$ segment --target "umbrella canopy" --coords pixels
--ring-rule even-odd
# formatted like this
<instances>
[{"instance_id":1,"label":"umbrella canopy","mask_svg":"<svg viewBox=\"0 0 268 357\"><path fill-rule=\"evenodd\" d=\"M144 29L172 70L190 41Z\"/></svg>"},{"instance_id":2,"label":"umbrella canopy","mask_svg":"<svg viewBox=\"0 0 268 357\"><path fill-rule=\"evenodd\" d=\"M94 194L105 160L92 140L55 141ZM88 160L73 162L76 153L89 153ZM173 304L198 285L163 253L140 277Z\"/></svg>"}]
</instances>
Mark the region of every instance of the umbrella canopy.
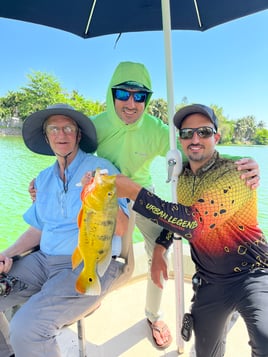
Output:
<instances>
[{"instance_id":1,"label":"umbrella canopy","mask_svg":"<svg viewBox=\"0 0 268 357\"><path fill-rule=\"evenodd\" d=\"M174 109L173 78L171 47L171 30L186 30L203 31L238 18L268 9L268 0L138 0L134 1L120 0L11 0L1 0L0 11L0 17L24 21L43 25L66 31L84 38L89 38L111 34L120 34L130 32L155 31L163 31L165 48L168 113L170 132L170 151L167 155L168 173L169 179L172 183L172 196L174 203L176 200L176 190L177 178L181 168L181 161L179 153L176 149L175 130L172 121ZM175 240L174 245L174 264L176 299L177 343L179 352L183 352L183 342L180 335L181 326L184 309L183 279L182 246L181 240Z\"/></svg>"},{"instance_id":2,"label":"umbrella canopy","mask_svg":"<svg viewBox=\"0 0 268 357\"><path fill-rule=\"evenodd\" d=\"M112 34L130 32L154 31L163 29L162 18L161 0L138 0L134 1L108 0L85 0L81 1L67 0L2 0L0 8L0 17L5 17L48 26L56 28L70 32L81 37L87 38ZM218 25L268 8L267 0L183 0L170 0L171 18L171 28L174 30L194 30L203 31Z\"/></svg>"}]
</instances>

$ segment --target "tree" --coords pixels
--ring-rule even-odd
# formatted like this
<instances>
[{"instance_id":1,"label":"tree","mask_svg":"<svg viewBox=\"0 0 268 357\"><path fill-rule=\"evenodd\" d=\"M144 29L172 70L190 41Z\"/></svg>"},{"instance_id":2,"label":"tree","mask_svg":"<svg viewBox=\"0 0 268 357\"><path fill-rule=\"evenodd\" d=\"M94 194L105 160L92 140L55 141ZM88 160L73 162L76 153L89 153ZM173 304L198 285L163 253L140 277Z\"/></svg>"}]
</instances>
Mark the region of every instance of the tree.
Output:
<instances>
[{"instance_id":1,"label":"tree","mask_svg":"<svg viewBox=\"0 0 268 357\"><path fill-rule=\"evenodd\" d=\"M257 129L255 134L254 137L255 144L260 145L268 145L268 130L264 128L262 129Z\"/></svg>"},{"instance_id":2,"label":"tree","mask_svg":"<svg viewBox=\"0 0 268 357\"><path fill-rule=\"evenodd\" d=\"M6 121L8 120L16 114L18 113L18 109L21 101L21 93L17 92L9 91L5 97L0 98L0 117L2 121Z\"/></svg>"},{"instance_id":3,"label":"tree","mask_svg":"<svg viewBox=\"0 0 268 357\"><path fill-rule=\"evenodd\" d=\"M262 129L266 128L265 127L265 122L263 121L259 121L261 122L258 122L257 128Z\"/></svg>"},{"instance_id":4,"label":"tree","mask_svg":"<svg viewBox=\"0 0 268 357\"><path fill-rule=\"evenodd\" d=\"M78 91L72 91L72 92L69 99L68 100L68 104L75 108L77 110L82 112L89 117L97 114L105 110L105 104L104 104L97 102L93 102L84 98L81 94L78 93Z\"/></svg>"},{"instance_id":5,"label":"tree","mask_svg":"<svg viewBox=\"0 0 268 357\"><path fill-rule=\"evenodd\" d=\"M35 71L27 76L29 82L17 92L9 92L7 97L0 98L0 103L1 107L0 114L1 118L7 117L8 118L12 117L15 110L18 111L19 117L23 120L33 112L44 109L48 106L57 103L65 103L69 104L79 111L80 111L89 116L97 114L105 109L105 104L97 102L93 102L84 98L78 91L73 90L70 94L62 88L60 83L53 75L36 71Z\"/></svg>"},{"instance_id":6,"label":"tree","mask_svg":"<svg viewBox=\"0 0 268 357\"><path fill-rule=\"evenodd\" d=\"M65 102L68 97L67 93L63 90L59 82L53 75L35 71L27 76L29 80L28 84L20 89L21 95L21 102L19 106L19 114L21 119L25 119L29 114L39 110L45 109L49 105L62 102Z\"/></svg>"},{"instance_id":7,"label":"tree","mask_svg":"<svg viewBox=\"0 0 268 357\"><path fill-rule=\"evenodd\" d=\"M152 115L161 119L164 123L168 123L168 116L167 103L164 99L160 98L159 99L151 100L149 105L148 108L148 113Z\"/></svg>"},{"instance_id":8,"label":"tree","mask_svg":"<svg viewBox=\"0 0 268 357\"><path fill-rule=\"evenodd\" d=\"M255 134L257 126L256 127L255 117L253 116L248 116L237 120L235 124L234 133L236 142L240 142L244 143L247 142L251 142Z\"/></svg>"},{"instance_id":9,"label":"tree","mask_svg":"<svg viewBox=\"0 0 268 357\"><path fill-rule=\"evenodd\" d=\"M0 119L5 126L5 121L10 119L17 112L22 121L33 112L44 109L48 106L57 103L66 103L90 117L99 113L106 109L106 103L94 102L86 98L75 89L70 93L63 89L57 78L50 74L44 73L38 71L34 71L27 76L29 82L17 92L9 91L5 97L0 98ZM223 108L217 105L213 104L209 106L215 111L219 121L219 130L221 134L221 144L252 143L263 145L267 145L267 134L268 130L264 129L265 126L263 120L256 124L255 117L251 115L239 119L235 121L227 118L223 113ZM168 124L168 116L167 103L164 99L160 98L159 99L151 100L148 107L148 113L161 119L163 122ZM189 104L188 98L184 96L179 104L174 107L176 111Z\"/></svg>"}]
</instances>

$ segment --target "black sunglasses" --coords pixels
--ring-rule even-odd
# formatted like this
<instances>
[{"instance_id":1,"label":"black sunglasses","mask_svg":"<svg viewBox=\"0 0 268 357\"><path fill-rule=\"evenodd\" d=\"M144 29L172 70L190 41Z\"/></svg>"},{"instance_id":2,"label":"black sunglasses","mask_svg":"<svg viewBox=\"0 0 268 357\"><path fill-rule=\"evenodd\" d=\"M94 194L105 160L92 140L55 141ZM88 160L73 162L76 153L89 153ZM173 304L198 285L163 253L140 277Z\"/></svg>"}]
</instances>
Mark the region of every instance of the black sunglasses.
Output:
<instances>
[{"instance_id":1,"label":"black sunglasses","mask_svg":"<svg viewBox=\"0 0 268 357\"><path fill-rule=\"evenodd\" d=\"M196 132L199 137L202 138L208 138L212 136L212 135L216 133L216 131L215 129L208 126L203 126L205 127L191 128L187 128L179 129L179 134L181 139L192 139L195 132Z\"/></svg>"},{"instance_id":2,"label":"black sunglasses","mask_svg":"<svg viewBox=\"0 0 268 357\"><path fill-rule=\"evenodd\" d=\"M113 91L113 95L115 99L122 101L127 101L132 95L135 102L142 103L146 101L147 97L147 93L142 91L132 92L122 89L114 89Z\"/></svg>"}]
</instances>

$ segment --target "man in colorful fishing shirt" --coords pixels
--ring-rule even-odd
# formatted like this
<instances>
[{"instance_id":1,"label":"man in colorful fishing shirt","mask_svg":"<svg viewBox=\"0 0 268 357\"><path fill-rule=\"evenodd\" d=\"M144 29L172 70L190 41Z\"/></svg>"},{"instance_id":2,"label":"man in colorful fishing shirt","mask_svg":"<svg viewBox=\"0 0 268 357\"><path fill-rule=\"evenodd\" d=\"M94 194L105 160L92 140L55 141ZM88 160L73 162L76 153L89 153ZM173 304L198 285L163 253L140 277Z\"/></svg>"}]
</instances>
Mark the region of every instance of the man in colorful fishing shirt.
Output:
<instances>
[{"instance_id":1,"label":"man in colorful fishing shirt","mask_svg":"<svg viewBox=\"0 0 268 357\"><path fill-rule=\"evenodd\" d=\"M174 115L174 123L179 132L179 139L184 153L188 159L179 178L177 189L178 204L166 202L122 175L117 177L117 190L119 197L128 197L135 201L133 209L166 229L178 234L189 241L192 259L196 267L195 279L197 282L191 312L195 337L196 357L219 357L224 355L225 346L224 339L224 331L227 323L233 312L238 311L246 324L249 336L249 343L254 357L263 357L268 355L268 244L257 222L257 193L246 186L240 178L233 161L220 157L215 148L220 138L217 117L211 108L200 104L194 104L181 109ZM160 273L161 269L166 280L167 276L163 255L166 249L162 247L162 252L153 257L152 278L156 285L161 287Z\"/></svg>"},{"instance_id":2,"label":"man in colorful fishing shirt","mask_svg":"<svg viewBox=\"0 0 268 357\"><path fill-rule=\"evenodd\" d=\"M35 183L37 192L35 201L24 215L24 220L29 224L29 228L21 235L15 243L0 254L0 273L8 274L18 280L10 291L6 290L0 297L0 356L34 357L61 357L56 337L61 328L78 320L100 301L110 287L122 273L124 264L116 259L121 250L120 241L126 231L128 223L128 211L126 199L118 199L119 207L115 232L112 239L112 248L110 262L99 278L100 282L100 293L89 295L77 292L75 287L77 279L84 265L79 263L77 269L72 269L72 255L78 243L78 231L77 217L81 207L81 179L85 172L106 169L109 175L117 174L118 170L107 160L94 155L97 145L97 140L95 128L91 121L82 113L65 104L56 104L38 112L34 113L25 120L22 131L25 144L33 152L44 155L55 155L57 160L53 165L44 170L37 176ZM10 323L10 345L8 341L8 324L3 312L16 305L22 305L13 317ZM38 245L40 249L13 262L12 257L18 256Z\"/></svg>"}]
</instances>

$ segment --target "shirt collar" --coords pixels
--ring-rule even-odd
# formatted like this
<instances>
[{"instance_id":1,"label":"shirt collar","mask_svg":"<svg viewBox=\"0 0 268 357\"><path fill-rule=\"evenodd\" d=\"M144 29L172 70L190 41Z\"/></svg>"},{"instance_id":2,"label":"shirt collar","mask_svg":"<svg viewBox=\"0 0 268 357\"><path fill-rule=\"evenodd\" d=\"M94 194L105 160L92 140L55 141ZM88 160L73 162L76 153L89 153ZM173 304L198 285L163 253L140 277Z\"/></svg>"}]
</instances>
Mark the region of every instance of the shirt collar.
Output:
<instances>
[{"instance_id":1,"label":"shirt collar","mask_svg":"<svg viewBox=\"0 0 268 357\"><path fill-rule=\"evenodd\" d=\"M199 176L208 171L215 163L219 157L219 153L215 150L210 160L203 165L203 166L198 169L195 176ZM189 162L186 162L185 167L185 171L189 173L193 174L193 173L190 167Z\"/></svg>"}]
</instances>

